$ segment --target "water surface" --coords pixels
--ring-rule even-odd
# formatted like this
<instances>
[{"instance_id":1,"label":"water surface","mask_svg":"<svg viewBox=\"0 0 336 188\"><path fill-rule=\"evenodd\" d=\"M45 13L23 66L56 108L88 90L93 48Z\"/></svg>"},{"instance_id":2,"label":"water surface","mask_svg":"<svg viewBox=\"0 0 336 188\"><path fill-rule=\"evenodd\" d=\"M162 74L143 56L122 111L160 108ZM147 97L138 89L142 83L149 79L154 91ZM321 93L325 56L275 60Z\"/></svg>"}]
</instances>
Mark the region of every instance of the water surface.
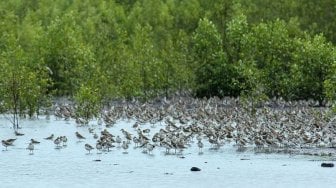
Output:
<instances>
[{"instance_id":1,"label":"water surface","mask_svg":"<svg viewBox=\"0 0 336 188\"><path fill-rule=\"evenodd\" d=\"M231 146L225 146L218 150L213 150L206 144L203 154L199 154L196 144L184 151L182 155L166 155L164 148L156 148L152 155L144 154L140 148L135 149L131 144L127 154L124 154L122 148L116 148L98 155L95 150L89 155L84 148L84 144L88 143L94 146L96 141L88 131L88 126L79 127L72 121L57 120L53 118L46 120L43 116L38 120L21 120L22 127L19 131L26 135L19 137L14 136L9 122L6 118L0 117L0 139L17 138L12 147L8 147L8 152L1 146L0 155L0 182L1 187L93 187L190 187L292 187L334 187L336 183L336 168L320 168L321 163L332 158L319 158L310 156L281 154L256 154L251 150L241 153ZM121 127L133 133L133 121L120 121L113 127L108 129L112 134L122 136ZM57 149L52 141L42 139L53 133L56 136L68 136L68 146ZM35 145L34 155L30 155L26 148L31 138L41 141L40 145ZM84 142L79 142L75 135L76 130L87 138ZM95 132L99 133L106 127L94 125L88 125L95 128ZM194 166L201 168L201 172L191 172L190 168ZM151 127L149 125L145 125L141 128ZM101 162L95 162L98 158Z\"/></svg>"}]
</instances>

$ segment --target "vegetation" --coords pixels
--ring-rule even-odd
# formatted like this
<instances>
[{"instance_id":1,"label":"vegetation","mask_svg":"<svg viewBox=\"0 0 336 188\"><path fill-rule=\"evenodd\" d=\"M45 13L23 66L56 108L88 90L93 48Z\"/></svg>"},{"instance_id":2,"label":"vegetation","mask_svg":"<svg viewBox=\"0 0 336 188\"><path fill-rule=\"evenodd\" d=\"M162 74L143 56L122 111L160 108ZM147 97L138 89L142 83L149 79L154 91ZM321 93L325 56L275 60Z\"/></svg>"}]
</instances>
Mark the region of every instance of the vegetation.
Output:
<instances>
[{"instance_id":1,"label":"vegetation","mask_svg":"<svg viewBox=\"0 0 336 188\"><path fill-rule=\"evenodd\" d=\"M287 0L219 0L215 1L197 0L169 0L159 1L145 0L131 1L109 0L60 0L56 1L40 0L0 1L0 97L1 111L14 114L13 121L14 128L18 126L18 115L35 116L40 106L46 105L49 96L66 96L74 99L78 107L77 115L87 120L95 116L103 104L115 98L131 99L135 97L145 100L159 96L169 96L175 92L189 90L196 97L225 96L240 96L258 103L268 98L281 97L287 100L315 99L323 106L327 100L336 100L336 49L336 22L334 22L336 1L332 0L319 1Z\"/></svg>"}]
</instances>

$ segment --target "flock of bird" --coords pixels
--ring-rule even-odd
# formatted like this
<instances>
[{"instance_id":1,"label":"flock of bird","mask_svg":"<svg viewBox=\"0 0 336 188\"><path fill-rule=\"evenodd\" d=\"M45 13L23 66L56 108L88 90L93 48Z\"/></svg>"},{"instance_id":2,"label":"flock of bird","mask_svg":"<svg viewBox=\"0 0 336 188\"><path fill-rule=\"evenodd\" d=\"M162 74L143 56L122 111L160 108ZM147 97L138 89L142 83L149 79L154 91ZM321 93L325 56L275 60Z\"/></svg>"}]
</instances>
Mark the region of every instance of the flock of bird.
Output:
<instances>
[{"instance_id":1,"label":"flock of bird","mask_svg":"<svg viewBox=\"0 0 336 188\"><path fill-rule=\"evenodd\" d=\"M175 97L168 100L164 99L143 103L136 101L125 101L112 103L110 108L104 108L95 126L104 126L99 136L94 128L84 120L75 116L75 107L70 105L59 105L55 107L54 114L55 118L68 120L74 118L77 124L88 127L88 131L93 137L96 143L94 144L85 143L84 148L88 153L96 149L98 153L111 151L115 147L123 149L125 154L131 144L140 149L145 153L151 154L155 148L161 148L167 154L181 154L187 148L197 146L200 154L203 150L206 145L211 149L219 149L224 146L236 147L239 152L247 148L252 148L261 151L282 151L306 149L323 149L328 148L334 154L333 149L336 145L336 120L329 107L318 107L314 101L285 102L281 100L275 100L267 102L257 107L251 105L251 103L243 105L238 99L228 98L220 99L215 97L208 99L196 99L188 97ZM117 125L120 120L127 122L131 121L136 122L131 126L132 132L123 127L119 133L111 133L108 129ZM69 139L65 136L56 137L52 134L44 139L53 141L57 148L66 145ZM35 144L40 143L32 138L27 148L33 154ZM2 145L6 148L13 145L15 139L2 140ZM80 132L75 132L76 138L82 142L86 139ZM17 137L22 133L16 132Z\"/></svg>"},{"instance_id":2,"label":"flock of bird","mask_svg":"<svg viewBox=\"0 0 336 188\"><path fill-rule=\"evenodd\" d=\"M68 140L66 136L61 136L57 137L54 141L53 139L54 138L54 134L53 134L48 137L44 138L46 140L53 140L54 144L56 145L56 148L59 148L61 143L64 145L62 146L66 146L67 140ZM34 145L42 143L41 142L36 140L32 138L28 144L27 148L26 149L30 151L28 152L32 155L35 148ZM6 152L7 150L7 148L11 146L14 146L14 142L15 140L16 142L17 138L12 138L10 139L2 140L2 144L5 148ZM15 135L18 136L22 136L25 134L15 131Z\"/></svg>"}]
</instances>

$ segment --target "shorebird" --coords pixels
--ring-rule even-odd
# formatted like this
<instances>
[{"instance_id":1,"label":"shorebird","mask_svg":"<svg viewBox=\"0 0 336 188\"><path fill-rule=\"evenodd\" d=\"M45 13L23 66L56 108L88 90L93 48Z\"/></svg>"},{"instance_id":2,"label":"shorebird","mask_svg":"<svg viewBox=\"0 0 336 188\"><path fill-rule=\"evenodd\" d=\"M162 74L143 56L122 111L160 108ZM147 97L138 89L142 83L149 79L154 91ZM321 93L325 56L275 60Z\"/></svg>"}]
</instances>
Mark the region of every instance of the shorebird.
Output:
<instances>
[{"instance_id":1,"label":"shorebird","mask_svg":"<svg viewBox=\"0 0 336 188\"><path fill-rule=\"evenodd\" d=\"M79 133L77 132L75 133L77 138L80 140L84 139L86 138Z\"/></svg>"},{"instance_id":2,"label":"shorebird","mask_svg":"<svg viewBox=\"0 0 336 188\"><path fill-rule=\"evenodd\" d=\"M126 155L127 151L128 147L129 147L126 141L123 141L122 147L124 150L123 154L124 152Z\"/></svg>"},{"instance_id":3,"label":"shorebird","mask_svg":"<svg viewBox=\"0 0 336 188\"><path fill-rule=\"evenodd\" d=\"M88 129L89 133L94 133L94 128L90 128L90 126Z\"/></svg>"},{"instance_id":4,"label":"shorebird","mask_svg":"<svg viewBox=\"0 0 336 188\"><path fill-rule=\"evenodd\" d=\"M48 137L47 137L43 139L49 140L53 140L54 136L54 134L52 134Z\"/></svg>"},{"instance_id":5,"label":"shorebird","mask_svg":"<svg viewBox=\"0 0 336 188\"><path fill-rule=\"evenodd\" d=\"M134 123L132 127L135 129L139 127L139 123L137 122L135 122L135 125Z\"/></svg>"},{"instance_id":6,"label":"shorebird","mask_svg":"<svg viewBox=\"0 0 336 188\"><path fill-rule=\"evenodd\" d=\"M200 139L197 144L199 149L199 153L202 153L202 149L204 145Z\"/></svg>"},{"instance_id":7,"label":"shorebird","mask_svg":"<svg viewBox=\"0 0 336 188\"><path fill-rule=\"evenodd\" d=\"M12 143L8 143L7 141L3 140L2 139L2 144L6 149L7 152L7 147L10 146L12 146Z\"/></svg>"},{"instance_id":8,"label":"shorebird","mask_svg":"<svg viewBox=\"0 0 336 188\"><path fill-rule=\"evenodd\" d=\"M29 150L30 154L33 154L34 147L34 143L33 142L29 143L29 144L27 148Z\"/></svg>"},{"instance_id":9,"label":"shorebird","mask_svg":"<svg viewBox=\"0 0 336 188\"><path fill-rule=\"evenodd\" d=\"M138 138L134 136L133 139L133 141L135 145L135 147L137 147L140 141L140 139L138 139Z\"/></svg>"},{"instance_id":10,"label":"shorebird","mask_svg":"<svg viewBox=\"0 0 336 188\"><path fill-rule=\"evenodd\" d=\"M56 146L58 148L61 142L61 137L57 137L54 141L54 143Z\"/></svg>"},{"instance_id":11,"label":"shorebird","mask_svg":"<svg viewBox=\"0 0 336 188\"><path fill-rule=\"evenodd\" d=\"M94 133L93 137L94 139L98 139L99 137L97 133Z\"/></svg>"},{"instance_id":12,"label":"shorebird","mask_svg":"<svg viewBox=\"0 0 336 188\"><path fill-rule=\"evenodd\" d=\"M147 137L149 135L150 131L150 129L144 129L142 132L146 134L147 134Z\"/></svg>"},{"instance_id":13,"label":"shorebird","mask_svg":"<svg viewBox=\"0 0 336 188\"><path fill-rule=\"evenodd\" d=\"M119 135L117 135L116 140L115 140L118 145L119 148L122 141Z\"/></svg>"},{"instance_id":14,"label":"shorebird","mask_svg":"<svg viewBox=\"0 0 336 188\"><path fill-rule=\"evenodd\" d=\"M89 153L90 155L90 151L94 149L91 145L87 144L85 144L85 148Z\"/></svg>"},{"instance_id":15,"label":"shorebird","mask_svg":"<svg viewBox=\"0 0 336 188\"><path fill-rule=\"evenodd\" d=\"M102 149L102 144L99 142L97 142L96 145L97 153L101 151Z\"/></svg>"},{"instance_id":16,"label":"shorebird","mask_svg":"<svg viewBox=\"0 0 336 188\"><path fill-rule=\"evenodd\" d=\"M161 142L160 145L164 147L166 150L166 154L169 154L170 149L174 148L173 147L171 144L165 141Z\"/></svg>"},{"instance_id":17,"label":"shorebird","mask_svg":"<svg viewBox=\"0 0 336 188\"><path fill-rule=\"evenodd\" d=\"M183 153L183 149L184 149L188 148L185 146L185 141L182 139L178 140L178 142L176 144L176 148L177 148L181 151L178 151L182 154ZM176 154L176 149L175 152Z\"/></svg>"},{"instance_id":18,"label":"shorebird","mask_svg":"<svg viewBox=\"0 0 336 188\"><path fill-rule=\"evenodd\" d=\"M21 133L17 132L19 131L15 131L15 135L18 136L23 136L25 134Z\"/></svg>"},{"instance_id":19,"label":"shorebird","mask_svg":"<svg viewBox=\"0 0 336 188\"><path fill-rule=\"evenodd\" d=\"M87 120L86 120L82 118L76 118L75 122L79 125L87 125L88 124Z\"/></svg>"},{"instance_id":20,"label":"shorebird","mask_svg":"<svg viewBox=\"0 0 336 188\"><path fill-rule=\"evenodd\" d=\"M11 145L13 144L16 139L17 138L13 139L7 139L6 142Z\"/></svg>"},{"instance_id":21,"label":"shorebird","mask_svg":"<svg viewBox=\"0 0 336 188\"><path fill-rule=\"evenodd\" d=\"M111 138L115 136L113 135L106 129L105 128L102 132L101 130L101 135L108 137L112 137Z\"/></svg>"},{"instance_id":22,"label":"shorebird","mask_svg":"<svg viewBox=\"0 0 336 188\"><path fill-rule=\"evenodd\" d=\"M105 143L105 148L106 146L108 153L109 151L109 149L115 147L112 143L112 142L109 141Z\"/></svg>"},{"instance_id":23,"label":"shorebird","mask_svg":"<svg viewBox=\"0 0 336 188\"><path fill-rule=\"evenodd\" d=\"M31 143L34 144L40 144L40 142L33 139L31 139Z\"/></svg>"},{"instance_id":24,"label":"shorebird","mask_svg":"<svg viewBox=\"0 0 336 188\"><path fill-rule=\"evenodd\" d=\"M146 145L147 151L148 149L148 154L152 154L151 153L155 147L155 145L147 143L149 144Z\"/></svg>"},{"instance_id":25,"label":"shorebird","mask_svg":"<svg viewBox=\"0 0 336 188\"><path fill-rule=\"evenodd\" d=\"M128 142L129 144L132 139L132 135L128 132L123 129L121 129L122 132L127 140L127 144Z\"/></svg>"},{"instance_id":26,"label":"shorebird","mask_svg":"<svg viewBox=\"0 0 336 188\"><path fill-rule=\"evenodd\" d=\"M61 145L66 146L67 144L67 142L68 140L66 136L61 136L61 140L63 144Z\"/></svg>"}]
</instances>

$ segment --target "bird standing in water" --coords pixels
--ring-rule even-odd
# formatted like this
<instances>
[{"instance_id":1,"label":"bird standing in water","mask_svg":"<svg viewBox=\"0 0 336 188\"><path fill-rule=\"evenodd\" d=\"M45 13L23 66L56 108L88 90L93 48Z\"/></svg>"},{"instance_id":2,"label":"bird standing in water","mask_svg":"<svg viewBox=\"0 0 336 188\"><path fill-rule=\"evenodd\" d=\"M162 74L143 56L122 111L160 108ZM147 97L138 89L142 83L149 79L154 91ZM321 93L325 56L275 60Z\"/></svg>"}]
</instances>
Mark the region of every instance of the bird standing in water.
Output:
<instances>
[{"instance_id":1,"label":"bird standing in water","mask_svg":"<svg viewBox=\"0 0 336 188\"><path fill-rule=\"evenodd\" d=\"M78 132L75 133L77 138L80 140L87 139L83 136Z\"/></svg>"},{"instance_id":2,"label":"bird standing in water","mask_svg":"<svg viewBox=\"0 0 336 188\"><path fill-rule=\"evenodd\" d=\"M200 139L197 144L199 149L199 153L202 153L202 149L204 146L204 145Z\"/></svg>"},{"instance_id":3,"label":"bird standing in water","mask_svg":"<svg viewBox=\"0 0 336 188\"><path fill-rule=\"evenodd\" d=\"M60 146L61 141L61 137L57 137L54 141L54 145L55 144L57 149L60 149L59 144Z\"/></svg>"},{"instance_id":4,"label":"bird standing in water","mask_svg":"<svg viewBox=\"0 0 336 188\"><path fill-rule=\"evenodd\" d=\"M94 149L91 145L87 144L85 144L85 148L89 153L90 155L90 151Z\"/></svg>"},{"instance_id":5,"label":"bird standing in water","mask_svg":"<svg viewBox=\"0 0 336 188\"><path fill-rule=\"evenodd\" d=\"M5 141L11 145L13 144L16 139L17 138L13 139L8 139Z\"/></svg>"},{"instance_id":6,"label":"bird standing in water","mask_svg":"<svg viewBox=\"0 0 336 188\"><path fill-rule=\"evenodd\" d=\"M123 141L122 146L122 147L124 150L124 152L122 153L127 154L128 153L127 150L129 146L128 145L126 141Z\"/></svg>"},{"instance_id":7,"label":"bird standing in water","mask_svg":"<svg viewBox=\"0 0 336 188\"><path fill-rule=\"evenodd\" d=\"M29 144L27 148L29 150L30 154L33 154L34 148L34 143L33 142L29 143Z\"/></svg>"},{"instance_id":8,"label":"bird standing in water","mask_svg":"<svg viewBox=\"0 0 336 188\"><path fill-rule=\"evenodd\" d=\"M66 146L67 144L67 142L68 140L66 136L61 136L61 141L64 143L61 145Z\"/></svg>"},{"instance_id":9,"label":"bird standing in water","mask_svg":"<svg viewBox=\"0 0 336 188\"><path fill-rule=\"evenodd\" d=\"M15 131L15 135L18 136L23 136L25 134L21 133L17 132L19 131Z\"/></svg>"},{"instance_id":10,"label":"bird standing in water","mask_svg":"<svg viewBox=\"0 0 336 188\"><path fill-rule=\"evenodd\" d=\"M96 145L97 153L99 153L102 149L102 144L99 142L97 142Z\"/></svg>"},{"instance_id":11,"label":"bird standing in water","mask_svg":"<svg viewBox=\"0 0 336 188\"><path fill-rule=\"evenodd\" d=\"M47 137L43 139L49 140L53 140L54 134L52 134L48 137Z\"/></svg>"},{"instance_id":12,"label":"bird standing in water","mask_svg":"<svg viewBox=\"0 0 336 188\"><path fill-rule=\"evenodd\" d=\"M2 140L2 144L6 149L7 152L7 147L10 146L12 146L12 143L8 142L4 140Z\"/></svg>"},{"instance_id":13,"label":"bird standing in water","mask_svg":"<svg viewBox=\"0 0 336 188\"><path fill-rule=\"evenodd\" d=\"M40 144L40 142L33 139L31 139L31 143L34 144Z\"/></svg>"}]
</instances>

